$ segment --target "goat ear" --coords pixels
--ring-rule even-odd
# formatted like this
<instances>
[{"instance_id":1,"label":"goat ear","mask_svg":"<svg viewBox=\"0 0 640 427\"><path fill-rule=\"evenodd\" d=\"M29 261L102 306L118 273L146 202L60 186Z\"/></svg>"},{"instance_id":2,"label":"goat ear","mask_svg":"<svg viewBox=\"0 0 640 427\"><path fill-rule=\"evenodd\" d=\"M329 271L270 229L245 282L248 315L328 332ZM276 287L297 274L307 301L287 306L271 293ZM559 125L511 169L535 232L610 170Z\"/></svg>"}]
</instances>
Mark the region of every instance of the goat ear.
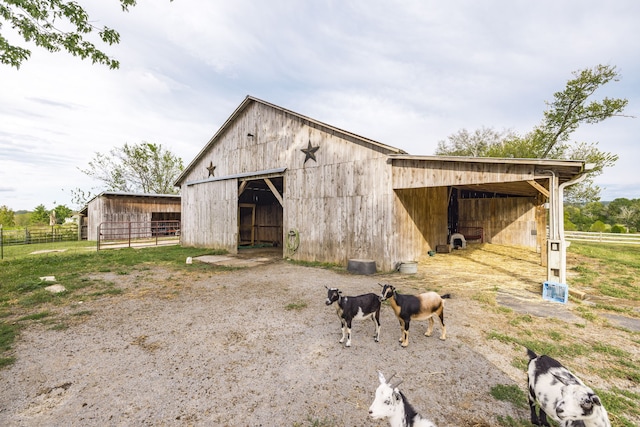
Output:
<instances>
[{"instance_id":1,"label":"goat ear","mask_svg":"<svg viewBox=\"0 0 640 427\"><path fill-rule=\"evenodd\" d=\"M378 371L378 376L380 384L386 384L386 381L384 376L382 372L380 371Z\"/></svg>"},{"instance_id":2,"label":"goat ear","mask_svg":"<svg viewBox=\"0 0 640 427\"><path fill-rule=\"evenodd\" d=\"M594 394L594 395L591 396L591 399L590 399L593 404L600 406L602 406L602 404L598 396Z\"/></svg>"},{"instance_id":3,"label":"goat ear","mask_svg":"<svg viewBox=\"0 0 640 427\"><path fill-rule=\"evenodd\" d=\"M393 392L393 396L396 401L400 401L401 400L401 396L399 391L396 387Z\"/></svg>"}]
</instances>

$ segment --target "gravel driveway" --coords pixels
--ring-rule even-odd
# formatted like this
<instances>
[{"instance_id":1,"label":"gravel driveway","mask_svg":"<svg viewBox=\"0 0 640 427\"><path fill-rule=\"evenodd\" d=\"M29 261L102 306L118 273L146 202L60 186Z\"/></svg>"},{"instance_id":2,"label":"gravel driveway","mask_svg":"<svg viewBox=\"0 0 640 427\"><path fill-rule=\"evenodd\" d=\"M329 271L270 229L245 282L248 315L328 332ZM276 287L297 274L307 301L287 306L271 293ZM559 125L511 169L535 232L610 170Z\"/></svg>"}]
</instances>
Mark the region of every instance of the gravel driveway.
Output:
<instances>
[{"instance_id":1,"label":"gravel driveway","mask_svg":"<svg viewBox=\"0 0 640 427\"><path fill-rule=\"evenodd\" d=\"M92 278L114 282L124 293L56 308L59 316L68 318L68 329L54 330L43 322L25 329L15 346L17 363L0 372L0 425L7 426L159 426L386 426L387 422L370 420L367 413L378 384L377 371L403 379L400 388L418 411L440 426L498 426L497 417L528 418L528 411L494 399L488 391L497 384L525 386L526 373L514 371L501 356L483 350L484 329L496 326L476 301L454 291L452 299L446 301L447 341L439 341L439 323L432 338L423 336L427 322L412 322L409 348L399 347L400 328L389 306L383 305L381 339L379 343L373 341L374 325L370 320L354 322L351 349L339 345L340 325L333 306L325 306L326 286L340 287L348 295L379 291L378 282L394 283L401 291L411 280L418 289L431 290L424 274L360 276L296 265L281 260L261 261L237 270L193 274L162 270L137 270L131 274L98 273ZM446 282L436 290L448 293Z\"/></svg>"}]
</instances>

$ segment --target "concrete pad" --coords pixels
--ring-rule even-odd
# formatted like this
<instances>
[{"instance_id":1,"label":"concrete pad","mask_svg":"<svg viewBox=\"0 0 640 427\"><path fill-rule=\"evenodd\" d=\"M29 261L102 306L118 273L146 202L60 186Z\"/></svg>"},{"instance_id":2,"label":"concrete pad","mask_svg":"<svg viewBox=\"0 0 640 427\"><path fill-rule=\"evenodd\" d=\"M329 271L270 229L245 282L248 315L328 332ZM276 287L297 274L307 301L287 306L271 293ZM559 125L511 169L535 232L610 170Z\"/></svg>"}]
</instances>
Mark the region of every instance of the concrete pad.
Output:
<instances>
[{"instance_id":1,"label":"concrete pad","mask_svg":"<svg viewBox=\"0 0 640 427\"><path fill-rule=\"evenodd\" d=\"M206 255L192 258L201 262L231 267L253 267L257 266L262 265L267 262L271 261L271 259L266 257L262 258L252 258L246 259L238 258L233 256L219 255Z\"/></svg>"},{"instance_id":2,"label":"concrete pad","mask_svg":"<svg viewBox=\"0 0 640 427\"><path fill-rule=\"evenodd\" d=\"M192 259L207 263L215 263L232 260L233 258L228 256L218 255L207 255L203 256L195 257Z\"/></svg>"},{"instance_id":3,"label":"concrete pad","mask_svg":"<svg viewBox=\"0 0 640 427\"><path fill-rule=\"evenodd\" d=\"M640 319L634 318L613 314L604 314L603 316L616 325L623 328L636 332L640 332Z\"/></svg>"},{"instance_id":4,"label":"concrete pad","mask_svg":"<svg viewBox=\"0 0 640 427\"><path fill-rule=\"evenodd\" d=\"M518 297L514 295L498 292L496 299L500 305L510 308L519 313L533 315L539 317L554 317L568 322L577 323L583 323L584 319L572 313L569 308L570 303L566 304L542 300L542 297L538 300Z\"/></svg>"}]
</instances>

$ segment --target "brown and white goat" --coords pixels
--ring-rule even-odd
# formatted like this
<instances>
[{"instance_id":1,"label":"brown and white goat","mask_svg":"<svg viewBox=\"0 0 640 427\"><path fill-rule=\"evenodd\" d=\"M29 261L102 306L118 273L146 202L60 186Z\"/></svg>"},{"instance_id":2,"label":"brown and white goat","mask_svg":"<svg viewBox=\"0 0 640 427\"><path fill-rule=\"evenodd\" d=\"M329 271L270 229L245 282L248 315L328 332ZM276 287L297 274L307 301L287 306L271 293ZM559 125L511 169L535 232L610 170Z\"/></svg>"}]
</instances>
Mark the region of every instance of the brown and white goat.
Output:
<instances>
[{"instance_id":1,"label":"brown and white goat","mask_svg":"<svg viewBox=\"0 0 640 427\"><path fill-rule=\"evenodd\" d=\"M380 285L382 288L380 299L382 301L389 299L390 303L401 326L402 334L400 340L402 347L408 347L409 328L411 320L429 320L429 325L425 335L430 336L432 335L434 323L433 317L439 317L442 327L441 340L446 340L446 327L444 321L444 298L450 298L450 294L439 295L435 292L428 292L417 295L411 295L401 294L397 292L394 286L388 284Z\"/></svg>"}]
</instances>

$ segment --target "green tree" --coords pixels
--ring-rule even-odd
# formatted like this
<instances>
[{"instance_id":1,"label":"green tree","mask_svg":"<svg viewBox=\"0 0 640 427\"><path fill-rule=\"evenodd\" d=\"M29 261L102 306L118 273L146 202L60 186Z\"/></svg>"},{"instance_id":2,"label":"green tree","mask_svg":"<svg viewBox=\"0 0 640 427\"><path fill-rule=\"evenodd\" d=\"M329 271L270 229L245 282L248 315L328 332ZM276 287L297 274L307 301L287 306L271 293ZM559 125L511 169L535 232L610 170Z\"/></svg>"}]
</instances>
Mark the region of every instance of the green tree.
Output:
<instances>
[{"instance_id":1,"label":"green tree","mask_svg":"<svg viewBox=\"0 0 640 427\"><path fill-rule=\"evenodd\" d=\"M15 226L15 212L9 208L5 205L1 205L3 206L0 206L0 224L4 227L11 227Z\"/></svg>"},{"instance_id":2,"label":"green tree","mask_svg":"<svg viewBox=\"0 0 640 427\"><path fill-rule=\"evenodd\" d=\"M608 228L606 224L599 220L592 224L589 231L596 232L605 232L607 229Z\"/></svg>"},{"instance_id":3,"label":"green tree","mask_svg":"<svg viewBox=\"0 0 640 427\"><path fill-rule=\"evenodd\" d=\"M482 157L490 157L489 153L492 147L502 145L507 141L517 138L516 134L510 130L497 131L491 128L482 127L476 130L472 133L465 129L461 129L457 133L450 136L448 141L439 141L436 151L437 155L461 156Z\"/></svg>"},{"instance_id":4,"label":"green tree","mask_svg":"<svg viewBox=\"0 0 640 427\"><path fill-rule=\"evenodd\" d=\"M109 154L95 153L94 159L90 161L87 169L79 169L85 174L101 182L105 191L116 191L161 194L176 194L180 191L173 185L184 168L182 159L165 149L161 145L145 142L139 144L131 145L125 143L123 147L112 149ZM73 200L80 205L84 204L92 197L91 192L78 189L73 191Z\"/></svg>"},{"instance_id":5,"label":"green tree","mask_svg":"<svg viewBox=\"0 0 640 427\"><path fill-rule=\"evenodd\" d=\"M565 223L565 230L569 230L588 231L590 226L594 221L588 217L583 213L583 207L578 206L570 204L564 207ZM572 223L575 228L569 228L568 223Z\"/></svg>"},{"instance_id":6,"label":"green tree","mask_svg":"<svg viewBox=\"0 0 640 427\"><path fill-rule=\"evenodd\" d=\"M599 220L599 221L603 222L607 221L608 217L608 211L606 206L600 202L587 202L582 209L582 213L591 220L592 223Z\"/></svg>"},{"instance_id":7,"label":"green tree","mask_svg":"<svg viewBox=\"0 0 640 427\"><path fill-rule=\"evenodd\" d=\"M43 204L39 204L34 210L31 214L30 219L30 224L35 225L49 225L50 217L50 211L47 210Z\"/></svg>"},{"instance_id":8,"label":"green tree","mask_svg":"<svg viewBox=\"0 0 640 427\"><path fill-rule=\"evenodd\" d=\"M62 224L64 223L66 218L68 218L72 216L73 212L71 209L64 205L57 205L54 210L56 215L56 223L58 224Z\"/></svg>"},{"instance_id":9,"label":"green tree","mask_svg":"<svg viewBox=\"0 0 640 427\"><path fill-rule=\"evenodd\" d=\"M570 142L570 136L582 124L595 124L614 116L631 117L622 114L628 103L627 99L617 99L605 98L599 101L591 100L596 90L610 82L620 80L615 66L599 65L595 67L573 72L574 78L568 81L564 91L555 93L553 101L547 103L547 109L543 114L543 121L531 131L522 136L509 131L501 134L484 129L473 134L476 138L466 138L469 133L465 130L449 136L448 141L439 141L436 155L456 155L519 158L542 158L583 160L596 166L588 174L587 179L581 183L570 187L565 197L566 201L575 203L599 200L600 189L594 184L593 179L602 173L603 169L614 165L618 158L617 154L601 151L597 146L598 142ZM486 139L481 135L489 135Z\"/></svg>"},{"instance_id":10,"label":"green tree","mask_svg":"<svg viewBox=\"0 0 640 427\"><path fill-rule=\"evenodd\" d=\"M96 31L101 42L107 45L119 44L120 36L118 32L106 26L100 27L94 26L86 10L75 1L71 0L0 0L0 30L3 23L7 23L26 43L32 43L51 52L56 52L64 50L83 59L89 58L92 62L106 65L113 69L119 68L119 61L110 57L87 39ZM11 43L5 36L0 32L0 63L17 68L30 57L31 52L28 48ZM137 0L118 0L123 11L127 12L129 8L136 5Z\"/></svg>"}]
</instances>

